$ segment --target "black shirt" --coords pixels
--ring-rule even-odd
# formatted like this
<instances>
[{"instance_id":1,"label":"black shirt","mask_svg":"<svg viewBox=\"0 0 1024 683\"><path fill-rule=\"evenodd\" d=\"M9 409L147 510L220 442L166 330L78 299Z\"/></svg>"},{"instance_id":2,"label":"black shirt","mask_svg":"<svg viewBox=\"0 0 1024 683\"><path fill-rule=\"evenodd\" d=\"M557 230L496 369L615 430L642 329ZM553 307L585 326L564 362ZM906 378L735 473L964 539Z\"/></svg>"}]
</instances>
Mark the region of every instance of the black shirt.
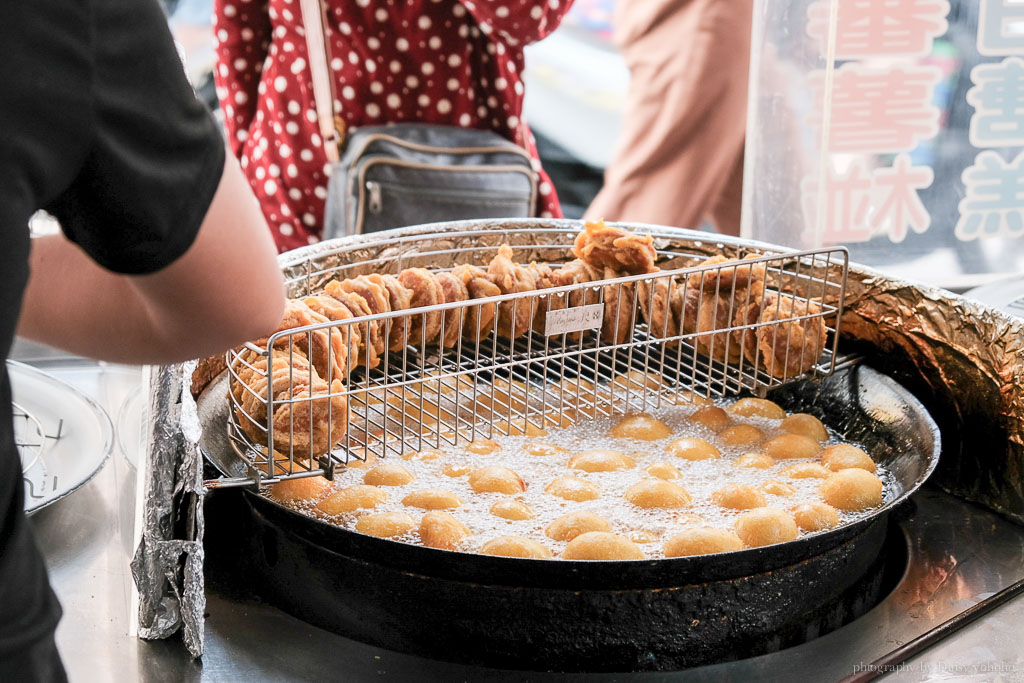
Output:
<instances>
[{"instance_id":1,"label":"black shirt","mask_svg":"<svg viewBox=\"0 0 1024 683\"><path fill-rule=\"evenodd\" d=\"M192 244L223 172L223 142L209 112L196 99L186 79L164 17L155 0L0 0L0 355L8 357L28 275L29 217L40 208L57 216L66 235L104 267L120 273L138 274L156 271L176 260ZM44 567L23 513L23 485L19 458L14 445L9 382L5 368L0 373L0 680L27 680L63 677L58 661L53 667L52 635L61 611L47 583ZM41 643L52 649L40 656Z\"/></svg>"}]
</instances>

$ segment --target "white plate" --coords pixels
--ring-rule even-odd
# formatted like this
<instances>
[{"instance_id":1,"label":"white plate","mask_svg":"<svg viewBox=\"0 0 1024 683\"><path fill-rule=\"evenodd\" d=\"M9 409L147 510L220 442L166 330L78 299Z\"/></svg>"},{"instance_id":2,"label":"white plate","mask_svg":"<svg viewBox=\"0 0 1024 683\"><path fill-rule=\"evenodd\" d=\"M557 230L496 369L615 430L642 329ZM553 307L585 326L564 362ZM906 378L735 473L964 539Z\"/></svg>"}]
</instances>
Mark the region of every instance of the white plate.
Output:
<instances>
[{"instance_id":1,"label":"white plate","mask_svg":"<svg viewBox=\"0 0 1024 683\"><path fill-rule=\"evenodd\" d=\"M13 401L38 420L39 427L32 421L23 417L15 417L15 433L20 443L41 444L41 448L19 448L27 459L24 464L32 464L23 474L25 482L25 511L30 514L60 499L78 489L100 470L113 449L113 428L109 417L99 404L70 385L30 366L13 361L7 361ZM38 439L38 429L43 430L44 438ZM39 458L33 457L38 450Z\"/></svg>"}]
</instances>

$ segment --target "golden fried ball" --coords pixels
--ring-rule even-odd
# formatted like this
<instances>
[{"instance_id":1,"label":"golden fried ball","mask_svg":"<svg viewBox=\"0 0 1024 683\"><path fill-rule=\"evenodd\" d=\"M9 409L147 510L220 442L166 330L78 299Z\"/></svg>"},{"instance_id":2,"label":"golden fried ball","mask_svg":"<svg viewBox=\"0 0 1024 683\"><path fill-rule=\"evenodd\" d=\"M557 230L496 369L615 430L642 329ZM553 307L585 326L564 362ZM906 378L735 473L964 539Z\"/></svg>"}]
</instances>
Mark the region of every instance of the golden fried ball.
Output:
<instances>
[{"instance_id":1,"label":"golden fried ball","mask_svg":"<svg viewBox=\"0 0 1024 683\"><path fill-rule=\"evenodd\" d=\"M814 458L822 449L821 445L814 439L801 435L788 433L773 438L764 443L762 447L763 452L776 460L783 459Z\"/></svg>"},{"instance_id":2,"label":"golden fried ball","mask_svg":"<svg viewBox=\"0 0 1024 683\"><path fill-rule=\"evenodd\" d=\"M826 478L830 475L830 471L818 463L809 463L800 463L789 466L779 471L780 475L795 479L818 478L822 479Z\"/></svg>"},{"instance_id":3,"label":"golden fried ball","mask_svg":"<svg viewBox=\"0 0 1024 683\"><path fill-rule=\"evenodd\" d=\"M762 453L750 452L742 455L735 461L735 465L741 467L763 469L769 468L775 465L774 459Z\"/></svg>"},{"instance_id":4,"label":"golden fried ball","mask_svg":"<svg viewBox=\"0 0 1024 683\"><path fill-rule=\"evenodd\" d=\"M500 445L495 441L488 439L478 439L468 443L465 449L469 454L486 455L496 452L500 449Z\"/></svg>"},{"instance_id":5,"label":"golden fried ball","mask_svg":"<svg viewBox=\"0 0 1024 683\"><path fill-rule=\"evenodd\" d=\"M677 468L670 464L665 462L658 462L646 467L645 472L650 475L659 479L669 480L681 478L682 474Z\"/></svg>"},{"instance_id":6,"label":"golden fried ball","mask_svg":"<svg viewBox=\"0 0 1024 683\"><path fill-rule=\"evenodd\" d=\"M522 493L526 488L526 484L518 474L509 468L498 466L486 466L475 470L469 474L469 483L472 489L478 493L491 492L511 494Z\"/></svg>"},{"instance_id":7,"label":"golden fried ball","mask_svg":"<svg viewBox=\"0 0 1024 683\"><path fill-rule=\"evenodd\" d=\"M860 448L851 444L836 444L826 447L821 457L822 463L828 469L834 471L851 468L859 468L872 473L876 472L876 465L867 453Z\"/></svg>"},{"instance_id":8,"label":"golden fried ball","mask_svg":"<svg viewBox=\"0 0 1024 683\"><path fill-rule=\"evenodd\" d=\"M668 453L677 457L689 460L701 460L719 458L721 454L717 448L705 440L697 437L685 437L676 440L670 443L667 448Z\"/></svg>"},{"instance_id":9,"label":"golden fried ball","mask_svg":"<svg viewBox=\"0 0 1024 683\"><path fill-rule=\"evenodd\" d=\"M798 527L792 516L783 510L769 507L762 507L745 512L738 516L734 524L734 528L738 537L749 547L759 547L793 540L798 537Z\"/></svg>"},{"instance_id":10,"label":"golden fried ball","mask_svg":"<svg viewBox=\"0 0 1024 683\"><path fill-rule=\"evenodd\" d=\"M357 520L355 527L358 532L369 535L384 538L388 538L405 535L416 529L417 524L413 517L403 512L393 511L366 515Z\"/></svg>"},{"instance_id":11,"label":"golden fried ball","mask_svg":"<svg viewBox=\"0 0 1024 683\"><path fill-rule=\"evenodd\" d=\"M829 437L827 430L821 421L815 416L805 413L796 413L785 418L779 426L783 431L808 437L822 443L827 441Z\"/></svg>"},{"instance_id":12,"label":"golden fried ball","mask_svg":"<svg viewBox=\"0 0 1024 683\"><path fill-rule=\"evenodd\" d=\"M337 491L320 502L315 509L325 515L334 515L353 512L358 509L373 508L387 500L387 492L377 487L369 485L354 485Z\"/></svg>"},{"instance_id":13,"label":"golden fried ball","mask_svg":"<svg viewBox=\"0 0 1024 683\"><path fill-rule=\"evenodd\" d=\"M721 507L739 510L743 510L764 507L766 503L764 494L753 487L745 484L730 483L711 494L711 501Z\"/></svg>"},{"instance_id":14,"label":"golden fried ball","mask_svg":"<svg viewBox=\"0 0 1024 683\"><path fill-rule=\"evenodd\" d=\"M293 503L303 501L315 501L326 496L331 490L332 484L322 476L312 476L281 481L272 485L269 492L270 497L281 503Z\"/></svg>"},{"instance_id":15,"label":"golden fried ball","mask_svg":"<svg viewBox=\"0 0 1024 683\"><path fill-rule=\"evenodd\" d=\"M401 457L406 460L417 460L425 462L429 462L440 458L444 455L442 451L438 449L426 449L421 451L405 453Z\"/></svg>"},{"instance_id":16,"label":"golden fried ball","mask_svg":"<svg viewBox=\"0 0 1024 683\"><path fill-rule=\"evenodd\" d=\"M740 538L735 534L727 530L704 527L700 527L687 530L673 536L665 543L664 550L665 557L673 557L701 555L742 550L744 545Z\"/></svg>"},{"instance_id":17,"label":"golden fried ball","mask_svg":"<svg viewBox=\"0 0 1024 683\"><path fill-rule=\"evenodd\" d=\"M541 457L554 455L567 454L568 450L558 446L541 442L532 442L524 446L524 451L532 455Z\"/></svg>"},{"instance_id":18,"label":"golden fried ball","mask_svg":"<svg viewBox=\"0 0 1024 683\"><path fill-rule=\"evenodd\" d=\"M694 392L681 392L676 397L675 403L678 405L691 405L704 406L713 404L713 400L705 396L700 395Z\"/></svg>"},{"instance_id":19,"label":"golden fried ball","mask_svg":"<svg viewBox=\"0 0 1024 683\"><path fill-rule=\"evenodd\" d=\"M771 479L762 484L760 489L766 493L781 496L786 496L791 495L797 491L792 485L776 479Z\"/></svg>"},{"instance_id":20,"label":"golden fried ball","mask_svg":"<svg viewBox=\"0 0 1024 683\"><path fill-rule=\"evenodd\" d=\"M470 529L464 524L449 513L438 510L425 513L420 523L419 530L420 537L424 545L428 547L446 549L455 549L458 543L471 534Z\"/></svg>"},{"instance_id":21,"label":"golden fried ball","mask_svg":"<svg viewBox=\"0 0 1024 683\"><path fill-rule=\"evenodd\" d=\"M382 463L367 471L363 478L363 483L378 486L400 486L411 482L414 478L413 474L408 470L400 465L394 464Z\"/></svg>"},{"instance_id":22,"label":"golden fried ball","mask_svg":"<svg viewBox=\"0 0 1024 683\"><path fill-rule=\"evenodd\" d=\"M600 487L596 484L580 478L569 476L555 478L544 490L548 493L569 500L580 502L596 499L600 494Z\"/></svg>"},{"instance_id":23,"label":"golden fried ball","mask_svg":"<svg viewBox=\"0 0 1024 683\"><path fill-rule=\"evenodd\" d=\"M659 479L644 479L629 487L624 495L627 501L641 508L667 508L671 509L685 507L691 502L692 498L685 488L672 482Z\"/></svg>"},{"instance_id":24,"label":"golden fried ball","mask_svg":"<svg viewBox=\"0 0 1024 683\"><path fill-rule=\"evenodd\" d=\"M594 531L582 534L570 541L562 554L563 558L569 560L633 560L644 559L645 555L637 544L622 536L607 532Z\"/></svg>"},{"instance_id":25,"label":"golden fried ball","mask_svg":"<svg viewBox=\"0 0 1024 683\"><path fill-rule=\"evenodd\" d=\"M711 405L707 405L700 408L689 417L690 421L704 426L714 431L719 431L727 426L731 423L731 419L728 415L725 410L717 406Z\"/></svg>"},{"instance_id":26,"label":"golden fried ball","mask_svg":"<svg viewBox=\"0 0 1024 683\"><path fill-rule=\"evenodd\" d=\"M758 398L749 397L740 399L728 406L727 411L733 415L745 417L761 417L775 419L785 419L786 413L779 405L772 401Z\"/></svg>"},{"instance_id":27,"label":"golden fried ball","mask_svg":"<svg viewBox=\"0 0 1024 683\"><path fill-rule=\"evenodd\" d=\"M625 417L609 431L609 436L616 438L625 438L650 441L666 438L672 434L671 428L665 423L647 414L637 414Z\"/></svg>"},{"instance_id":28,"label":"golden fried ball","mask_svg":"<svg viewBox=\"0 0 1024 683\"><path fill-rule=\"evenodd\" d=\"M589 472L603 472L634 468L636 463L633 459L623 453L611 450L598 449L583 451L576 454L568 461L568 468L577 469Z\"/></svg>"},{"instance_id":29,"label":"golden fried ball","mask_svg":"<svg viewBox=\"0 0 1024 683\"><path fill-rule=\"evenodd\" d=\"M446 476L455 478L467 475L473 470L472 466L467 464L453 463L449 463L442 468L442 473Z\"/></svg>"},{"instance_id":30,"label":"golden fried ball","mask_svg":"<svg viewBox=\"0 0 1024 683\"><path fill-rule=\"evenodd\" d=\"M833 507L827 504L819 502L812 502L795 506L791 511L798 526L805 531L816 531L837 526L840 522L838 511Z\"/></svg>"},{"instance_id":31,"label":"golden fried ball","mask_svg":"<svg viewBox=\"0 0 1024 683\"><path fill-rule=\"evenodd\" d=\"M862 510L880 505L882 501L883 483L876 475L859 468L849 468L840 470L831 474L825 481L820 484L819 489L826 503L841 510L850 511Z\"/></svg>"},{"instance_id":32,"label":"golden fried ball","mask_svg":"<svg viewBox=\"0 0 1024 683\"><path fill-rule=\"evenodd\" d=\"M739 424L727 427L718 433L718 438L723 445L728 446L755 446L763 441L765 437L764 431L752 425L744 424Z\"/></svg>"},{"instance_id":33,"label":"golden fried ball","mask_svg":"<svg viewBox=\"0 0 1024 683\"><path fill-rule=\"evenodd\" d=\"M564 515L554 520L544 530L545 535L557 541L569 541L584 533L595 531L610 532L612 527L605 519L595 513L588 511L576 511Z\"/></svg>"},{"instance_id":34,"label":"golden fried ball","mask_svg":"<svg viewBox=\"0 0 1024 683\"><path fill-rule=\"evenodd\" d=\"M506 519L520 521L533 518L535 514L524 502L513 499L507 499L496 502L492 505L490 509L491 514Z\"/></svg>"},{"instance_id":35,"label":"golden fried ball","mask_svg":"<svg viewBox=\"0 0 1024 683\"><path fill-rule=\"evenodd\" d=\"M455 494L449 491L440 489L423 489L408 494L401 501L403 505L410 507L415 507L430 510L448 509L458 507L462 504L462 500Z\"/></svg>"},{"instance_id":36,"label":"golden fried ball","mask_svg":"<svg viewBox=\"0 0 1024 683\"><path fill-rule=\"evenodd\" d=\"M553 554L547 547L535 540L516 536L500 536L485 543L480 549L480 554L508 557L544 559L552 558Z\"/></svg>"}]
</instances>

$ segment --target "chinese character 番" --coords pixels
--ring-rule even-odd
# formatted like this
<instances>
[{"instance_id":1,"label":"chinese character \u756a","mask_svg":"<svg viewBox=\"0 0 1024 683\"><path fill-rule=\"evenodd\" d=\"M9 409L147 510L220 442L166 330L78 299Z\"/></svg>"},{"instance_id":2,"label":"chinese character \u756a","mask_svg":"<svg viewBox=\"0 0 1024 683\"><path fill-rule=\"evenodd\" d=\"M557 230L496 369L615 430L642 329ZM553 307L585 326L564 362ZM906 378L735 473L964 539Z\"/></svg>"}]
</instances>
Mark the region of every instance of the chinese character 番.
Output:
<instances>
[{"instance_id":1,"label":"chinese character \u756a","mask_svg":"<svg viewBox=\"0 0 1024 683\"><path fill-rule=\"evenodd\" d=\"M933 87L939 78L939 71L932 67L898 67L888 72L866 69L856 64L848 64L836 70L833 86L829 151L836 153L877 153L910 151L921 141L934 136L938 131L939 110L932 102ZM819 102L824 100L823 82L820 72L815 79Z\"/></svg>"},{"instance_id":2,"label":"chinese character \u756a","mask_svg":"<svg viewBox=\"0 0 1024 683\"><path fill-rule=\"evenodd\" d=\"M971 70L971 79L976 85L968 91L966 99L976 110L970 121L969 140L974 147L996 147L1024 145L1024 61L1016 57L1010 57L997 64L981 64Z\"/></svg>"},{"instance_id":3,"label":"chinese character \u756a","mask_svg":"<svg viewBox=\"0 0 1024 683\"><path fill-rule=\"evenodd\" d=\"M873 176L876 199L874 203L871 222L874 233L887 232L892 242L901 242L906 236L908 227L919 233L926 231L930 224L930 217L917 192L931 185L934 177L932 169L928 167L914 167L908 155L900 154L896 158L891 168L880 168L875 170Z\"/></svg>"},{"instance_id":4,"label":"chinese character \u756a","mask_svg":"<svg viewBox=\"0 0 1024 683\"><path fill-rule=\"evenodd\" d=\"M955 229L956 236L963 241L996 236L1020 237L1024 232L1024 152L1008 165L998 153L991 151L983 151L975 158L975 164L964 171L962 177L966 190L966 196L959 203L960 218Z\"/></svg>"},{"instance_id":5,"label":"chinese character \u756a","mask_svg":"<svg viewBox=\"0 0 1024 683\"><path fill-rule=\"evenodd\" d=\"M884 55L925 56L931 53L933 39L944 34L949 26L945 18L951 6L946 0L841 0L837 7L835 53L836 59L855 59ZM807 33L818 41L824 55L828 31L830 2L826 0L819 0L809 5Z\"/></svg>"},{"instance_id":6,"label":"chinese character \u756a","mask_svg":"<svg viewBox=\"0 0 1024 683\"><path fill-rule=\"evenodd\" d=\"M1012 55L1024 55L1024 3L1013 0L981 0L979 11L979 21L977 33L977 49L980 54L991 56Z\"/></svg>"}]
</instances>

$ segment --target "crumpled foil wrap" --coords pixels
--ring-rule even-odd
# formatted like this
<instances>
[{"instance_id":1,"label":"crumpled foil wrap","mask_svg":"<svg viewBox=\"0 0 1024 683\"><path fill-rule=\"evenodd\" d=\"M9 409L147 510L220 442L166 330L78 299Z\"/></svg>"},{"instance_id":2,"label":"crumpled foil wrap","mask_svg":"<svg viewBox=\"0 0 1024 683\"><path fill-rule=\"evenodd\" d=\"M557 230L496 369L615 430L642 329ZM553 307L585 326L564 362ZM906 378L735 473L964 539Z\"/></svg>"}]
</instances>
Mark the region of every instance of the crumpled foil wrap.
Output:
<instances>
[{"instance_id":1,"label":"crumpled foil wrap","mask_svg":"<svg viewBox=\"0 0 1024 683\"><path fill-rule=\"evenodd\" d=\"M850 266L841 329L840 354L860 353L866 363L899 381L924 404L942 430L943 455L930 481L950 493L985 506L1024 525L1024 321L949 292L892 278L862 266ZM387 273L414 266L450 267L455 261L485 263L503 243L537 248L516 251L516 260L563 261L581 223L569 220L501 219L433 224L324 242L280 255L279 261L287 279L289 297L319 289L349 263L367 262L340 272L344 278L379 269ZM171 502L182 487L169 488L168 481L188 481L193 488L201 471L192 434L195 406L182 401L154 433L176 446L155 447L151 496L147 494L147 525L152 543L167 549L144 552L147 585L164 586L170 559L179 558L177 592L152 592L142 610L170 628L175 611L168 607L168 596L175 595L174 610L202 605L201 572L192 562L201 560L202 510L187 511ZM693 258L721 254L734 257L756 250L771 252L785 251L776 246L712 234L651 225L620 223L621 227L655 235L656 248L678 253L659 262L663 270L694 264ZM198 370L183 375L191 378L191 394L195 395L224 368L223 356L200 361ZM193 544L162 535L170 520L193 513L197 534ZM177 618L187 633L201 623L201 607ZM179 429L172 423L178 414L184 421ZM173 543L181 544L182 554L175 556ZM423 255L441 249L445 254Z\"/></svg>"},{"instance_id":2,"label":"crumpled foil wrap","mask_svg":"<svg viewBox=\"0 0 1024 683\"><path fill-rule=\"evenodd\" d=\"M193 373L196 363L155 368L151 375L149 400L150 430L145 464L140 484L144 489L142 502L144 506L142 537L130 565L139 595L139 637L146 639L164 639L180 631L185 645L193 657L202 656L204 640L204 615L206 603L203 576L204 549L202 543L204 525L202 500L205 493L202 476L203 464L198 445L201 429L195 402L187 380Z\"/></svg>"}]
</instances>

